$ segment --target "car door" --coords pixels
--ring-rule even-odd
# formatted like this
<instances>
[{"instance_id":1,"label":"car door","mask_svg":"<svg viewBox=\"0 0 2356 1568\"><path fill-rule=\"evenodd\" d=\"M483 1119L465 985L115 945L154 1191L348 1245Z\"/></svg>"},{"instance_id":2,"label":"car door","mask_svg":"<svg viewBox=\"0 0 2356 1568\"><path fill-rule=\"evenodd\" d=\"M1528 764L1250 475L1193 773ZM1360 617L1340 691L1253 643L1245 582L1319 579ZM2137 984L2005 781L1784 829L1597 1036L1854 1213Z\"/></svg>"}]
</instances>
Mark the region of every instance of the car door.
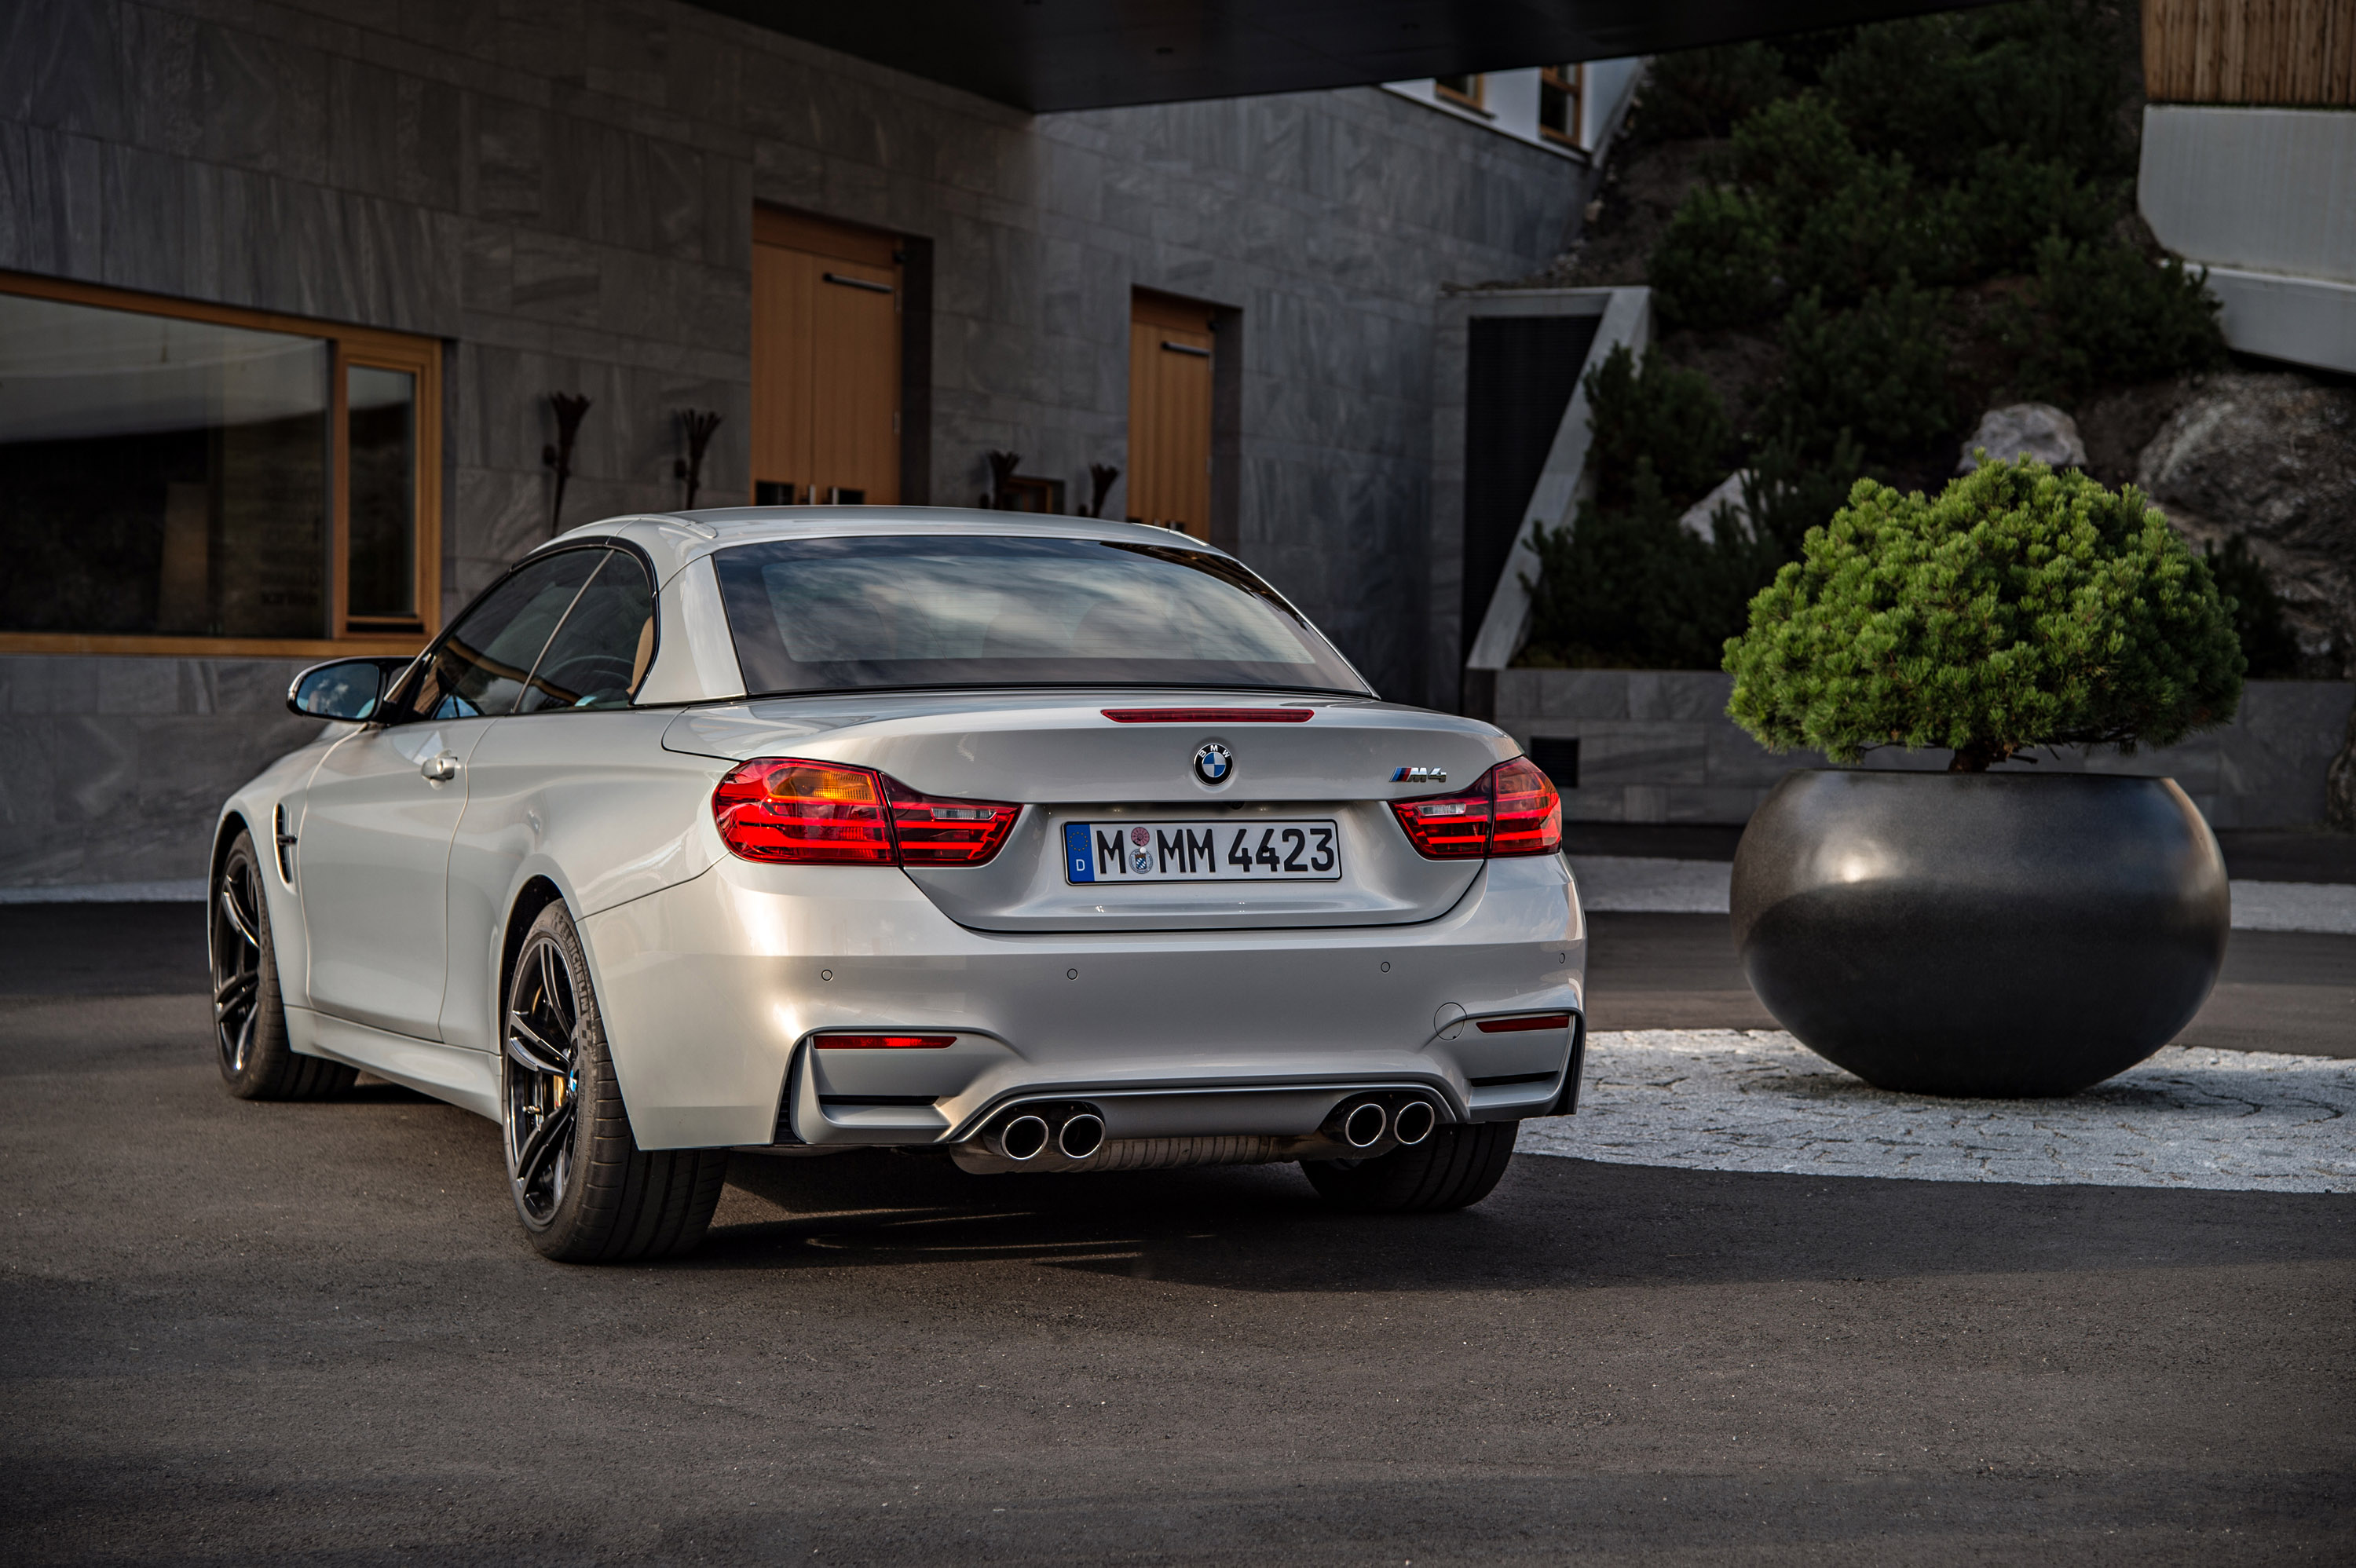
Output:
<instances>
[{"instance_id":1,"label":"car door","mask_svg":"<svg viewBox=\"0 0 2356 1568\"><path fill-rule=\"evenodd\" d=\"M611 550L552 638L511 714L492 726L469 762L469 794L452 850L448 888L451 977L442 1013L442 1038L449 1044L489 1051L498 1049L500 930L530 859L560 867L569 894L588 901L572 912L578 917L619 896L634 896L684 876L680 844L698 818L686 805L701 798L709 762L663 751L662 736L678 716L675 709L633 710L631 700L652 662L657 634L651 576L637 554Z\"/></svg>"},{"instance_id":2,"label":"car door","mask_svg":"<svg viewBox=\"0 0 2356 1568\"><path fill-rule=\"evenodd\" d=\"M490 725L513 709L549 637L604 557L603 549L571 549L526 561L482 595L428 651L387 700L383 722L367 725L330 749L307 787L297 850L309 958L308 991L314 1008L370 1027L436 1040L448 963L445 886L450 846L466 800L468 760Z\"/></svg>"}]
</instances>

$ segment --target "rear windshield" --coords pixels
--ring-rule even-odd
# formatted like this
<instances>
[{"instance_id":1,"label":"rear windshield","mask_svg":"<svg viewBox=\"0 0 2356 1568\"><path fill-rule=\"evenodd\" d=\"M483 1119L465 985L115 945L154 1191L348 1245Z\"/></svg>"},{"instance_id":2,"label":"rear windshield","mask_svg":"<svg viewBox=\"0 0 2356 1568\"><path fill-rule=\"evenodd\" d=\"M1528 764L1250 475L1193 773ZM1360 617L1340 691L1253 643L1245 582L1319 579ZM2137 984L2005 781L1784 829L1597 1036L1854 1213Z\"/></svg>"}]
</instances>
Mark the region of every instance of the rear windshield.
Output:
<instances>
[{"instance_id":1,"label":"rear windshield","mask_svg":"<svg viewBox=\"0 0 2356 1568\"><path fill-rule=\"evenodd\" d=\"M1250 573L1225 558L1158 544L994 536L886 537L780 540L726 549L714 558L734 641L748 691L755 695L894 688L1032 685L1129 685L1262 688L1365 694L1366 688L1323 638Z\"/></svg>"}]
</instances>

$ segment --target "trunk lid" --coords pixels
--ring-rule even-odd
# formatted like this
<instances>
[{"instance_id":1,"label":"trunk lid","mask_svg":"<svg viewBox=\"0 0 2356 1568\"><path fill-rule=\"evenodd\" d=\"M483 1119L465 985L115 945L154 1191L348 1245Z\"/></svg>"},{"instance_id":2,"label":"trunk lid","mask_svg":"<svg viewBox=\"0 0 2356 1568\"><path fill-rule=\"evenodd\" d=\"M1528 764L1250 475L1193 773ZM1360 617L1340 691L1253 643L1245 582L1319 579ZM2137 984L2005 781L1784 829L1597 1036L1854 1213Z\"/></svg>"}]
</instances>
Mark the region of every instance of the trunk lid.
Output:
<instances>
[{"instance_id":1,"label":"trunk lid","mask_svg":"<svg viewBox=\"0 0 2356 1568\"><path fill-rule=\"evenodd\" d=\"M1464 895L1483 862L1424 859L1405 838L1388 803L1465 788L1519 749L1487 723L1365 699L1296 698L1275 693L1092 691L885 694L755 700L689 709L673 723L663 743L671 750L736 761L787 755L873 768L926 795L1026 805L1008 842L988 864L975 868L907 867L907 874L948 917L970 928L1014 933L1399 924L1437 918ZM1148 827L1143 850L1183 870L1206 870L1198 860L1171 858L1171 838L1182 830L1231 856L1242 832L1247 853L1270 827L1331 823L1339 874L1326 880L1081 881L1066 873L1066 827L1084 826L1092 850L1101 832ZM1207 783L1194 765L1198 750L1215 743L1229 756L1225 779ZM1201 709L1306 711L1304 720L1261 722ZM1150 714L1149 721L1115 721L1105 710ZM1176 722L1163 717L1172 709L1195 710Z\"/></svg>"}]
</instances>

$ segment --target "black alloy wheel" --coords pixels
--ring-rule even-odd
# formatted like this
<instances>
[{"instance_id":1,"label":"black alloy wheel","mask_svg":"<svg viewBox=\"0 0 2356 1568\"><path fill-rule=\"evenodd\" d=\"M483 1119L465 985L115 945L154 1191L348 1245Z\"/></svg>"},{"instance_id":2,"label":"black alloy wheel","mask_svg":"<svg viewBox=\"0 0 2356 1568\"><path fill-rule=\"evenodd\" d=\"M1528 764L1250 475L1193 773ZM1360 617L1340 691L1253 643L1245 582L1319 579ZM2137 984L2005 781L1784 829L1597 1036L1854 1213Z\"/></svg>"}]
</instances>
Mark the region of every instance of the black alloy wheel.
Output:
<instances>
[{"instance_id":1,"label":"black alloy wheel","mask_svg":"<svg viewBox=\"0 0 2356 1568\"><path fill-rule=\"evenodd\" d=\"M581 1019L580 999L569 965L553 932L535 930L519 956L510 983L503 1069L504 1126L509 1175L518 1209L528 1227L544 1230L552 1221L571 1185L579 1084L576 1037Z\"/></svg>"},{"instance_id":2,"label":"black alloy wheel","mask_svg":"<svg viewBox=\"0 0 2356 1568\"><path fill-rule=\"evenodd\" d=\"M357 1075L352 1068L323 1058L296 1054L291 1048L284 1009L262 867L249 833L239 832L219 865L209 906L209 947L217 1059L223 1080L236 1097L262 1100L323 1099L349 1088Z\"/></svg>"},{"instance_id":3,"label":"black alloy wheel","mask_svg":"<svg viewBox=\"0 0 2356 1568\"><path fill-rule=\"evenodd\" d=\"M526 933L510 975L503 1019L501 1117L512 1199L528 1237L544 1255L565 1262L620 1262L683 1254L700 1243L721 1194L729 1160L727 1149L640 1150L636 1143L606 1049L603 1022L577 932L561 902L542 909Z\"/></svg>"}]
</instances>

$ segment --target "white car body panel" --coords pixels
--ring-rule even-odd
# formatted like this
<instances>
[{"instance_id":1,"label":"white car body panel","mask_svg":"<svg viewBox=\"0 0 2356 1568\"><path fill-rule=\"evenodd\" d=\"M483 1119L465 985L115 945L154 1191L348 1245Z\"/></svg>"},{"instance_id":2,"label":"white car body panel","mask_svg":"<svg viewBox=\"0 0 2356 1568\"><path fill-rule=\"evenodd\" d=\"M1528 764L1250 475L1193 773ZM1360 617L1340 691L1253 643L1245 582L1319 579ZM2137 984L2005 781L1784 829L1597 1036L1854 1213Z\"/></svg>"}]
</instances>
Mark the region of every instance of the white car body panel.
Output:
<instances>
[{"instance_id":1,"label":"white car body panel","mask_svg":"<svg viewBox=\"0 0 2356 1568\"><path fill-rule=\"evenodd\" d=\"M1568 863L1559 855L1431 862L1413 857L1385 804L1451 786L1389 778L1410 766L1469 785L1519 749L1492 725L1360 698L1262 690L884 691L747 699L711 555L755 539L941 532L1167 542L1165 531L1077 519L880 508L739 510L613 520L564 537L626 540L654 566L657 642L633 707L380 726L335 724L226 802L219 844L244 824L266 851L281 807L294 842L293 880L264 878L293 1042L492 1117L499 1111L501 965L519 901L535 883L553 888L580 930L633 1131L643 1148L955 1143L1011 1096L1086 1091L1103 1106L1110 1138L1222 1131L1304 1134L1354 1088L1402 1085L1429 1090L1460 1119L1545 1115L1576 1065L1570 1029L1483 1033L1482 1016L1583 1011L1584 929ZM788 865L739 859L719 838L712 790L739 760L782 754L878 769L925 793L1024 805L1006 846L979 868ZM1342 827L1343 878L1325 883L1123 885L1117 898L1063 881L1055 836L1065 819L1331 816ZM1313 718L1290 725L1114 724L1106 707L1307 706ZM948 1050L816 1050L813 1030L953 1033ZM1205 737L1235 749L1236 773L1214 788L1186 766ZM459 766L438 784L418 769L444 752Z\"/></svg>"}]
</instances>

